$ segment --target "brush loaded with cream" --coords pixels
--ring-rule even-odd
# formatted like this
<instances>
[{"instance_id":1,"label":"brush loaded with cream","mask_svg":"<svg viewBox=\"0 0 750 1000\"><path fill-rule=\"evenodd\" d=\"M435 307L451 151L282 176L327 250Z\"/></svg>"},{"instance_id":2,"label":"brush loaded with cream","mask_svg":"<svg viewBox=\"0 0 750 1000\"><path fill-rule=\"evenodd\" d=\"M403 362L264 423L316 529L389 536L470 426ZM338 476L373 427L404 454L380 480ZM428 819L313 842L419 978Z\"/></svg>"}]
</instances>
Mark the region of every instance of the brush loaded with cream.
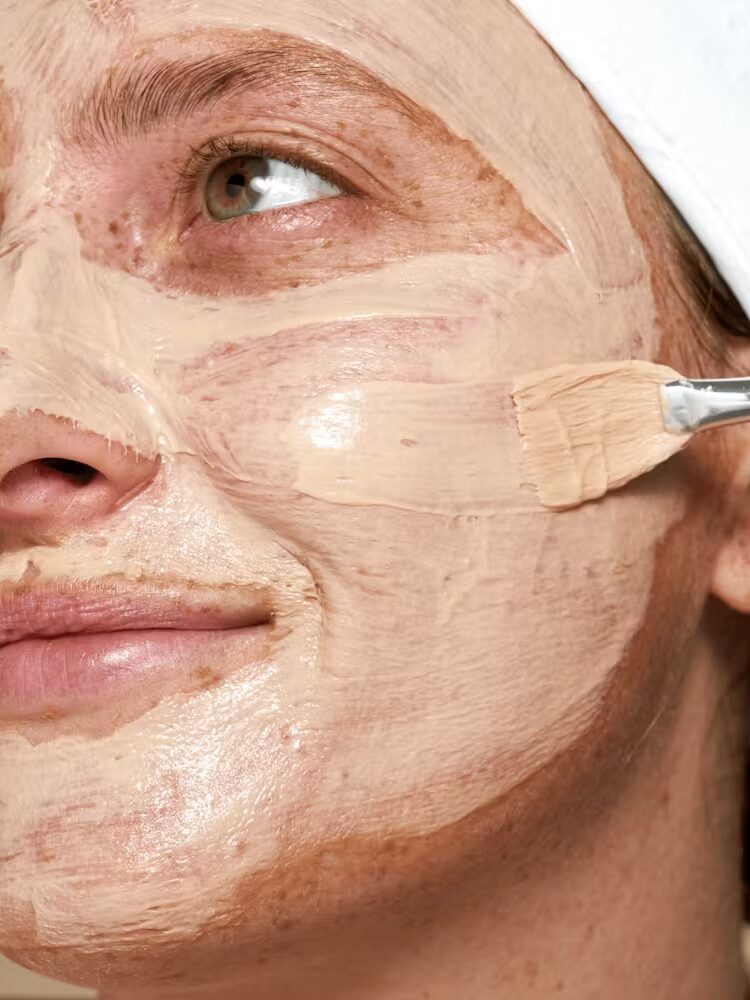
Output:
<instances>
[{"instance_id":1,"label":"brush loaded with cream","mask_svg":"<svg viewBox=\"0 0 750 1000\"><path fill-rule=\"evenodd\" d=\"M596 498L650 471L683 448L697 431L750 419L750 378L707 380L689 380L667 366L640 361L565 365L517 376L512 391L519 428L524 442L527 477L545 506L562 510Z\"/></svg>"}]
</instances>

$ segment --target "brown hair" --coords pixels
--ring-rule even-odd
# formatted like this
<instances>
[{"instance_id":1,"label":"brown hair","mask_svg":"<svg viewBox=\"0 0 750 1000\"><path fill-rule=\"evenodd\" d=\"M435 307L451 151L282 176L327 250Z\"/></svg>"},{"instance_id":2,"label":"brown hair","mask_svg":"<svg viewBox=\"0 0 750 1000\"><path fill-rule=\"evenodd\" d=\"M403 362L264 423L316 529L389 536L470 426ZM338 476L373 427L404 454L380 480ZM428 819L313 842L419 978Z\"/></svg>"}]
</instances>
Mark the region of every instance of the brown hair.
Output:
<instances>
[{"instance_id":1,"label":"brown hair","mask_svg":"<svg viewBox=\"0 0 750 1000\"><path fill-rule=\"evenodd\" d=\"M671 202L667 202L668 227L677 253L681 277L692 304L697 309L702 321L702 327L715 338L730 337L750 339L750 319L683 218Z\"/></svg>"}]
</instances>

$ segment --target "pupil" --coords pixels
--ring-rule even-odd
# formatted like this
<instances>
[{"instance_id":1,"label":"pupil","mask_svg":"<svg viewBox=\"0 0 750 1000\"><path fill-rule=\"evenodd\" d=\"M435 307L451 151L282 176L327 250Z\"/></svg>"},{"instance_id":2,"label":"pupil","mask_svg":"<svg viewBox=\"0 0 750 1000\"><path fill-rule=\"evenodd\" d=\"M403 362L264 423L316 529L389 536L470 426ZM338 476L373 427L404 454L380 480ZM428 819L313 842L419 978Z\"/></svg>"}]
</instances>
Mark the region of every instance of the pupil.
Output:
<instances>
[{"instance_id":1,"label":"pupil","mask_svg":"<svg viewBox=\"0 0 750 1000\"><path fill-rule=\"evenodd\" d=\"M227 194L231 197L235 197L238 195L243 194L247 184L247 179L243 174L235 173L228 178L226 186Z\"/></svg>"}]
</instances>

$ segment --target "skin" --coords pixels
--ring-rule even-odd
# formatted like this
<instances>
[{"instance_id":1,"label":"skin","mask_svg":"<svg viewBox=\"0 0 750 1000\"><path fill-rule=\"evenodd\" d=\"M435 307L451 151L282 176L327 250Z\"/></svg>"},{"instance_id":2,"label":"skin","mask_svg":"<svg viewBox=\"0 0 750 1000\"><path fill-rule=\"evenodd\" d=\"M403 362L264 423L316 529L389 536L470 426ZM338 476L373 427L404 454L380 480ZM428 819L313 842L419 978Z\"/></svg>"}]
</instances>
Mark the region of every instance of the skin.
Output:
<instances>
[{"instance_id":1,"label":"skin","mask_svg":"<svg viewBox=\"0 0 750 1000\"><path fill-rule=\"evenodd\" d=\"M0 725L0 946L11 958L40 972L99 988L108 1000L155 996L410 998L740 998L739 775L742 698L726 696L749 652L741 613L748 611L742 498L749 482L744 429L701 443L641 480L577 511L548 512L521 479L522 450L508 394L514 375L561 363L641 358L696 372L698 320L684 300L652 183L583 91L508 2L436 3L374 3L225 0L162 3L2 2L0 369L4 474L30 460L41 437L53 457L83 457L113 484L111 495L86 494L31 522L0 508L0 580L180 579L269 595L277 624L261 664L209 663L214 680L145 698L136 689L102 707ZM261 136L279 155L305 156L342 176L350 194L227 222L208 221L202 209L207 171L176 183L194 147L235 134ZM102 97L124 66L136 79L173 60L231 56L245 64L259 46L273 49L274 76L182 117L171 111L140 135L100 129Z\"/></svg>"}]
</instances>

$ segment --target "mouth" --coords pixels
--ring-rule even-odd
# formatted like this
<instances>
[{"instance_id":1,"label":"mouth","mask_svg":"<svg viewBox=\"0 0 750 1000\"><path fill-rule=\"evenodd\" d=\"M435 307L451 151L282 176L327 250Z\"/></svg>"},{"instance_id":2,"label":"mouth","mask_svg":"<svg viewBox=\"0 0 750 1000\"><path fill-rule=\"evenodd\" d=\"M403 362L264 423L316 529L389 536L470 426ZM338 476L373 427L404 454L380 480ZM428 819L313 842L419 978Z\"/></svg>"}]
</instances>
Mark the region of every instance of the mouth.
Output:
<instances>
[{"instance_id":1,"label":"mouth","mask_svg":"<svg viewBox=\"0 0 750 1000\"><path fill-rule=\"evenodd\" d=\"M0 586L0 719L53 717L79 709L100 706L115 696L125 698L129 688L154 691L179 688L180 683L201 676L218 680L238 665L259 664L265 659L273 618L268 587L204 587L184 581L155 584L101 581L58 583L24 588Z\"/></svg>"}]
</instances>

